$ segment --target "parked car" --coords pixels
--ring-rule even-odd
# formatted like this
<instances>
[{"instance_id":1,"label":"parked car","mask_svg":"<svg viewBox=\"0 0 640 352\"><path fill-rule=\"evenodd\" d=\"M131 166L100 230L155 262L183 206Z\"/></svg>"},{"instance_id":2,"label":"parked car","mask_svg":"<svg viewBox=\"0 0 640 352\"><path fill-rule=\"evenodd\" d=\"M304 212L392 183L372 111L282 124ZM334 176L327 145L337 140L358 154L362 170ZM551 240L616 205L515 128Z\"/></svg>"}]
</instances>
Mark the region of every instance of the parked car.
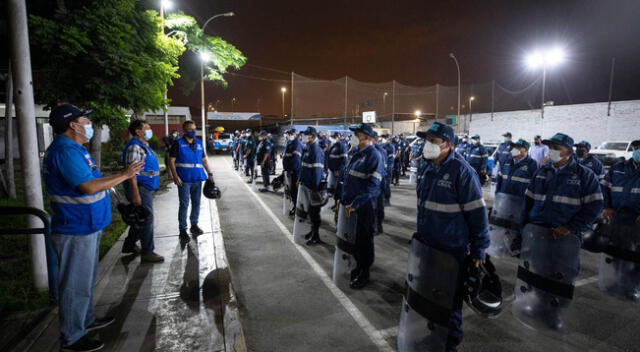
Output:
<instances>
[{"instance_id":1,"label":"parked car","mask_svg":"<svg viewBox=\"0 0 640 352\"><path fill-rule=\"evenodd\" d=\"M631 141L604 141L601 145L590 151L592 155L603 163L605 167L609 167L621 161L627 160L632 154Z\"/></svg>"},{"instance_id":2,"label":"parked car","mask_svg":"<svg viewBox=\"0 0 640 352\"><path fill-rule=\"evenodd\" d=\"M222 152L228 152L231 150L232 142L232 135L228 133L220 133L217 139L209 139L208 147L209 151L218 154Z\"/></svg>"}]
</instances>

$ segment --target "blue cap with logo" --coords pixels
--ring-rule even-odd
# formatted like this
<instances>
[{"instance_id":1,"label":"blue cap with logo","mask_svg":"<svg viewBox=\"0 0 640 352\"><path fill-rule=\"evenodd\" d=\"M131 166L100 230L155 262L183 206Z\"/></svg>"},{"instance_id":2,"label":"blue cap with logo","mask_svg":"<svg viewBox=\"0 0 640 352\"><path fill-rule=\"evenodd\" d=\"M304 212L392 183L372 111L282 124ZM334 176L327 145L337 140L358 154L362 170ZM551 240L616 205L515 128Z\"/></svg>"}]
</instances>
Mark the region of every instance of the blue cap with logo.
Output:
<instances>
[{"instance_id":1,"label":"blue cap with logo","mask_svg":"<svg viewBox=\"0 0 640 352\"><path fill-rule=\"evenodd\" d=\"M62 104L52 109L49 116L49 124L54 127L60 126L65 123L72 120L82 116L86 116L92 113L94 110L83 110L74 105L70 104Z\"/></svg>"},{"instance_id":2,"label":"blue cap with logo","mask_svg":"<svg viewBox=\"0 0 640 352\"><path fill-rule=\"evenodd\" d=\"M559 145L564 146L571 149L574 145L574 140L569 136L565 134L561 133L556 133L554 136L549 139L546 139L542 141L543 144L548 145Z\"/></svg>"},{"instance_id":3,"label":"blue cap with logo","mask_svg":"<svg viewBox=\"0 0 640 352\"><path fill-rule=\"evenodd\" d=\"M297 132L295 128L290 128L290 129L285 132L285 133L290 134L295 134Z\"/></svg>"},{"instance_id":4,"label":"blue cap with logo","mask_svg":"<svg viewBox=\"0 0 640 352\"><path fill-rule=\"evenodd\" d=\"M302 133L305 135L311 135L315 136L317 135L317 131L314 127L310 126L308 126Z\"/></svg>"},{"instance_id":5,"label":"blue cap with logo","mask_svg":"<svg viewBox=\"0 0 640 352\"><path fill-rule=\"evenodd\" d=\"M370 124L363 123L359 123L355 125L349 126L349 130L353 131L354 132L360 132L371 137L377 136L377 135Z\"/></svg>"},{"instance_id":6,"label":"blue cap with logo","mask_svg":"<svg viewBox=\"0 0 640 352\"><path fill-rule=\"evenodd\" d=\"M577 147L582 147L588 150L588 152L591 148L591 144L589 142L583 140L574 145Z\"/></svg>"},{"instance_id":7,"label":"blue cap with logo","mask_svg":"<svg viewBox=\"0 0 640 352\"><path fill-rule=\"evenodd\" d=\"M522 147L526 149L529 149L530 147L530 143L525 140L521 138L516 141L509 144L513 147Z\"/></svg>"},{"instance_id":8,"label":"blue cap with logo","mask_svg":"<svg viewBox=\"0 0 640 352\"><path fill-rule=\"evenodd\" d=\"M455 134L452 128L445 124L439 122L435 122L425 131L417 132L417 136L421 138L426 138L427 136L431 136L443 139L445 141L451 142L455 142Z\"/></svg>"}]
</instances>

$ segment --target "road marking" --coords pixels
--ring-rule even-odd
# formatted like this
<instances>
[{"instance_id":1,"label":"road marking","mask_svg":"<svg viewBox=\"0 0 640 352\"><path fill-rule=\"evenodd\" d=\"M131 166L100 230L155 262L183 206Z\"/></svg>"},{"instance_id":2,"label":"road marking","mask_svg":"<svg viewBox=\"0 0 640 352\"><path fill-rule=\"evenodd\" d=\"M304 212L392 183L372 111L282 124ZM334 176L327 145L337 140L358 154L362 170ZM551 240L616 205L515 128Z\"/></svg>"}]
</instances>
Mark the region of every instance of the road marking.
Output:
<instances>
[{"instance_id":1,"label":"road marking","mask_svg":"<svg viewBox=\"0 0 640 352\"><path fill-rule=\"evenodd\" d=\"M346 294L335 285L330 277L326 274L322 268L304 248L293 241L293 236L289 229L284 225L264 202L256 193L252 192L250 186L244 182L240 182L258 202L286 237L294 246L311 267L321 280L343 307L347 311L380 351L395 351L387 342L384 335L372 325L364 315L346 295ZM231 172L242 181L242 179L236 172ZM226 164L231 168L231 166L227 160L223 159Z\"/></svg>"},{"instance_id":2,"label":"road marking","mask_svg":"<svg viewBox=\"0 0 640 352\"><path fill-rule=\"evenodd\" d=\"M395 326L385 329L376 331L386 339L389 338L395 337L398 335L399 327L400 326Z\"/></svg>"},{"instance_id":3,"label":"road marking","mask_svg":"<svg viewBox=\"0 0 640 352\"><path fill-rule=\"evenodd\" d=\"M574 283L574 287L578 287L593 283L594 283L598 281L598 275L595 275L593 276L578 280Z\"/></svg>"}]
</instances>

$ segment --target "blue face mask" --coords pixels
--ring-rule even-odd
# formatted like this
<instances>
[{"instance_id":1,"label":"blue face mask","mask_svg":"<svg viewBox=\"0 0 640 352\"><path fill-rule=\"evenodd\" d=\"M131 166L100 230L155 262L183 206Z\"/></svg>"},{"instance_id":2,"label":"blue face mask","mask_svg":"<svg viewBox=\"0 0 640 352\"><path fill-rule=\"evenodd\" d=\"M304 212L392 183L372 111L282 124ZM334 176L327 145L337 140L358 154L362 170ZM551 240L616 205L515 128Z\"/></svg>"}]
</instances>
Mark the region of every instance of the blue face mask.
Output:
<instances>
[{"instance_id":1,"label":"blue face mask","mask_svg":"<svg viewBox=\"0 0 640 352\"><path fill-rule=\"evenodd\" d=\"M640 163L640 149L636 149L638 150L634 150L632 154L632 157L636 163Z\"/></svg>"},{"instance_id":2,"label":"blue face mask","mask_svg":"<svg viewBox=\"0 0 640 352\"><path fill-rule=\"evenodd\" d=\"M186 131L185 136L188 138L192 139L196 136L196 132L195 130L191 130L187 132Z\"/></svg>"},{"instance_id":3,"label":"blue face mask","mask_svg":"<svg viewBox=\"0 0 640 352\"><path fill-rule=\"evenodd\" d=\"M148 141L149 140L153 137L153 132L150 128L149 130L145 130L145 134L144 139Z\"/></svg>"},{"instance_id":4,"label":"blue face mask","mask_svg":"<svg viewBox=\"0 0 640 352\"><path fill-rule=\"evenodd\" d=\"M93 137L94 133L94 132L93 128L91 124L89 124L83 126L85 131L84 135L87 140L89 140Z\"/></svg>"}]
</instances>

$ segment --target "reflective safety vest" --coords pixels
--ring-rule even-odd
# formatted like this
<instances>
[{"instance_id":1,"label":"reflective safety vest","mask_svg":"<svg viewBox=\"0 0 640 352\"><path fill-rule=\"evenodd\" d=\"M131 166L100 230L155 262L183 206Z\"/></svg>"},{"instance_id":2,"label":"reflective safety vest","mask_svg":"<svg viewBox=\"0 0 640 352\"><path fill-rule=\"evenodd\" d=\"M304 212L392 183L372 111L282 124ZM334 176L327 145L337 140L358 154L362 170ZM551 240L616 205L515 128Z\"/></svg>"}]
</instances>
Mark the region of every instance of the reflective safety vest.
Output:
<instances>
[{"instance_id":1,"label":"reflective safety vest","mask_svg":"<svg viewBox=\"0 0 640 352\"><path fill-rule=\"evenodd\" d=\"M198 182L207 180L207 176L203 168L202 160L204 156L204 151L201 140L194 139L194 148L193 150L189 143L182 138L177 139L178 147L178 155L175 161L175 165L178 175L183 182Z\"/></svg>"},{"instance_id":2,"label":"reflective safety vest","mask_svg":"<svg viewBox=\"0 0 640 352\"><path fill-rule=\"evenodd\" d=\"M636 166L632 158L624 162L621 162L612 166L609 171L601 182L603 192L605 201L605 208L611 208L618 212L622 210L633 212L636 216L640 215L640 167Z\"/></svg>"},{"instance_id":3,"label":"reflective safety vest","mask_svg":"<svg viewBox=\"0 0 640 352\"><path fill-rule=\"evenodd\" d=\"M524 197L524 194L532 179L534 174L538 168L537 163L528 155L517 163L513 158L502 163L500 163L500 169L497 175L496 193L504 193L514 195L520 197Z\"/></svg>"},{"instance_id":4,"label":"reflective safety vest","mask_svg":"<svg viewBox=\"0 0 640 352\"><path fill-rule=\"evenodd\" d=\"M48 148L43 163L44 180L53 211L52 234L77 235L90 235L103 229L111 222L111 204L107 190L92 194L86 194L79 191L76 185L69 184L65 175L84 170L83 174L92 175L82 183L101 177L100 171L88 152L83 146L64 136L58 136Z\"/></svg>"},{"instance_id":5,"label":"reflective safety vest","mask_svg":"<svg viewBox=\"0 0 640 352\"><path fill-rule=\"evenodd\" d=\"M158 161L154 151L146 144L135 138L131 138L125 146L122 155L122 161L126 168L127 164L126 155L129 148L134 145L137 145L144 149L145 153L144 166L137 176L136 179L139 184L150 190L158 190L160 185L160 170Z\"/></svg>"}]
</instances>

